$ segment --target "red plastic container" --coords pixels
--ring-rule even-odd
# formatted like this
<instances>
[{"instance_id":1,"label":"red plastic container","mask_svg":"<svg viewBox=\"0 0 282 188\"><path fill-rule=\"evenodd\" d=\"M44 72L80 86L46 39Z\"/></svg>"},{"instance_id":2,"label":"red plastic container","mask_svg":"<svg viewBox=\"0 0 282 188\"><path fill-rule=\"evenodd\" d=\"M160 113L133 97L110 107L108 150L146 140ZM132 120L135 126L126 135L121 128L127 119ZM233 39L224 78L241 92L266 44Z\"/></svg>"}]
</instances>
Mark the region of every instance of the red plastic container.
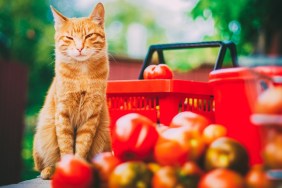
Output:
<instances>
[{"instance_id":1,"label":"red plastic container","mask_svg":"<svg viewBox=\"0 0 282 188\"><path fill-rule=\"evenodd\" d=\"M219 48L219 54L214 69L218 69L221 68L227 50L229 49L232 59L233 66L238 66L235 44L229 41L209 41L211 42L187 43L161 44L157 45L152 45L150 46L139 75L139 80L121 81L109 81L107 89L107 99L111 120L111 126L113 126L118 118L128 113L135 112L145 115L154 121L162 124L169 125L173 117L178 113L182 111L190 111L201 114L208 118L214 123L214 100L212 88L208 82L203 82L179 80L143 80L143 73L147 66L149 66L152 62L153 54L157 54L159 64L165 64L165 56L164 51L197 48Z\"/></svg>"},{"instance_id":2,"label":"red plastic container","mask_svg":"<svg viewBox=\"0 0 282 188\"><path fill-rule=\"evenodd\" d=\"M107 102L111 119L111 126L113 126L118 118L128 113L136 112L144 115L156 122L168 125L170 124L172 118L178 113L182 111L192 111L203 115L211 120L211 122L214 122L214 99L212 89L208 83L202 82L179 80L170 80L160 79L158 80L135 80L109 81L107 89Z\"/></svg>"},{"instance_id":3,"label":"red plastic container","mask_svg":"<svg viewBox=\"0 0 282 188\"><path fill-rule=\"evenodd\" d=\"M253 107L256 100L259 94L264 90L263 86L268 84L267 83L262 76L261 78L257 73L250 69L241 67L239 68L233 68L217 70L211 72L209 76L209 80L212 85L214 93L215 101L215 121L226 126L228 131L228 136L232 137L240 142L245 146L248 151L250 156L251 164L262 163L261 151L262 147L260 140L259 128L251 123L250 118L253 112Z\"/></svg>"}]
</instances>

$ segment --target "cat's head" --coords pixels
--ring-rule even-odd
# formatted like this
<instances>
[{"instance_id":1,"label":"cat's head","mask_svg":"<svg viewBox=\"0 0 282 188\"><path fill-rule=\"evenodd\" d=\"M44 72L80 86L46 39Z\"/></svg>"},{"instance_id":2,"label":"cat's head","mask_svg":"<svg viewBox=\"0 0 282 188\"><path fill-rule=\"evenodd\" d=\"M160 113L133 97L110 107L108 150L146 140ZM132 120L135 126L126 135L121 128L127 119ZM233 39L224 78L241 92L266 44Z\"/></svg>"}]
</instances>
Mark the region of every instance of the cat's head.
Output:
<instances>
[{"instance_id":1,"label":"cat's head","mask_svg":"<svg viewBox=\"0 0 282 188\"><path fill-rule=\"evenodd\" d=\"M66 63L79 62L86 61L101 57L106 54L106 43L104 27L104 8L102 3L98 3L89 16L90 17L76 18L68 18L64 16L58 11L51 6L51 9L54 17L55 23L55 47L56 58Z\"/></svg>"}]
</instances>

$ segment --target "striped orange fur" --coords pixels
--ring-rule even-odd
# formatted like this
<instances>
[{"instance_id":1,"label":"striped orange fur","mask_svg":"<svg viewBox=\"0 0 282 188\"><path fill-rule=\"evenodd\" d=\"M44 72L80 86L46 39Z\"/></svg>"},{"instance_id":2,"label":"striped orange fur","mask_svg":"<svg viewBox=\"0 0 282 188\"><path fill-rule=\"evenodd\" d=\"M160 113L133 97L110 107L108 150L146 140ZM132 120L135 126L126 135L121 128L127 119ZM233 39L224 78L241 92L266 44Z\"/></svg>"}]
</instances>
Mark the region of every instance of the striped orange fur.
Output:
<instances>
[{"instance_id":1,"label":"striped orange fur","mask_svg":"<svg viewBox=\"0 0 282 188\"><path fill-rule=\"evenodd\" d=\"M40 171L42 179L50 179L54 171L55 164L59 161L62 156L69 154L73 154L80 158L90 160L95 154L105 151L111 151L111 142L109 128L109 120L108 109L106 103L106 88L109 68L106 39L104 29L104 8L102 4L98 3L92 12L89 17L77 18L67 18L51 7L55 22L55 76L47 94L43 107L40 112L33 145L33 155L36 170Z\"/></svg>"}]
</instances>

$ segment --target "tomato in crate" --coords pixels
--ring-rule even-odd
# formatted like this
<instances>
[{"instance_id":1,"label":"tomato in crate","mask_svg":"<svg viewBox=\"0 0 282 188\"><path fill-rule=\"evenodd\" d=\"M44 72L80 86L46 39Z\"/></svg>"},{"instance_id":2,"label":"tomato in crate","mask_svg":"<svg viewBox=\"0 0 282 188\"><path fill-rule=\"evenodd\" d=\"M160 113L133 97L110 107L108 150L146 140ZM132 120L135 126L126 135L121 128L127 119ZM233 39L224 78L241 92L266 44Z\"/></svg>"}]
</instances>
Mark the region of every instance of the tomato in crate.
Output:
<instances>
[{"instance_id":1,"label":"tomato in crate","mask_svg":"<svg viewBox=\"0 0 282 188\"><path fill-rule=\"evenodd\" d=\"M171 69L165 64L160 64L158 65L150 65L144 70L144 74L143 75L144 79L172 79L173 77L173 73Z\"/></svg>"}]
</instances>

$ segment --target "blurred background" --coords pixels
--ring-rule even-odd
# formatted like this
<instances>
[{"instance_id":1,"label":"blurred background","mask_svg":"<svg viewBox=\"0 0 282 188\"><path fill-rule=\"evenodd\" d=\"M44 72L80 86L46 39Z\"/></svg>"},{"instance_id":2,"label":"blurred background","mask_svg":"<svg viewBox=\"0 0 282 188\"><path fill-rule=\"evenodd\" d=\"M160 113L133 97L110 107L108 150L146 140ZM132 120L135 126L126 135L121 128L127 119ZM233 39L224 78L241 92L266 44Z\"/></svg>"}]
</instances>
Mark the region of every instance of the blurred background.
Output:
<instances>
[{"instance_id":1,"label":"blurred background","mask_svg":"<svg viewBox=\"0 0 282 188\"><path fill-rule=\"evenodd\" d=\"M239 64L243 66L253 66L269 64L282 64L281 56L282 52L282 0L242 0L232 1L212 0L134 0L101 0L105 7L106 13L106 31L108 43L111 69L110 79L137 79L140 68L149 46L153 44L193 42L220 40L231 40L236 44L239 57ZM52 5L67 17L74 17L87 16L99 1L93 0L18 0L8 1L0 0L0 146L0 184L6 184L34 178L39 174L33 170L32 147L32 141L38 113L43 103L46 92L54 75L54 33L53 18L49 6ZM208 71L212 70L218 51L213 49L203 49L186 52L168 53L166 57L168 63L175 72L190 72L208 67ZM199 80L207 80L207 76L203 79L198 76Z\"/></svg>"}]
</instances>

